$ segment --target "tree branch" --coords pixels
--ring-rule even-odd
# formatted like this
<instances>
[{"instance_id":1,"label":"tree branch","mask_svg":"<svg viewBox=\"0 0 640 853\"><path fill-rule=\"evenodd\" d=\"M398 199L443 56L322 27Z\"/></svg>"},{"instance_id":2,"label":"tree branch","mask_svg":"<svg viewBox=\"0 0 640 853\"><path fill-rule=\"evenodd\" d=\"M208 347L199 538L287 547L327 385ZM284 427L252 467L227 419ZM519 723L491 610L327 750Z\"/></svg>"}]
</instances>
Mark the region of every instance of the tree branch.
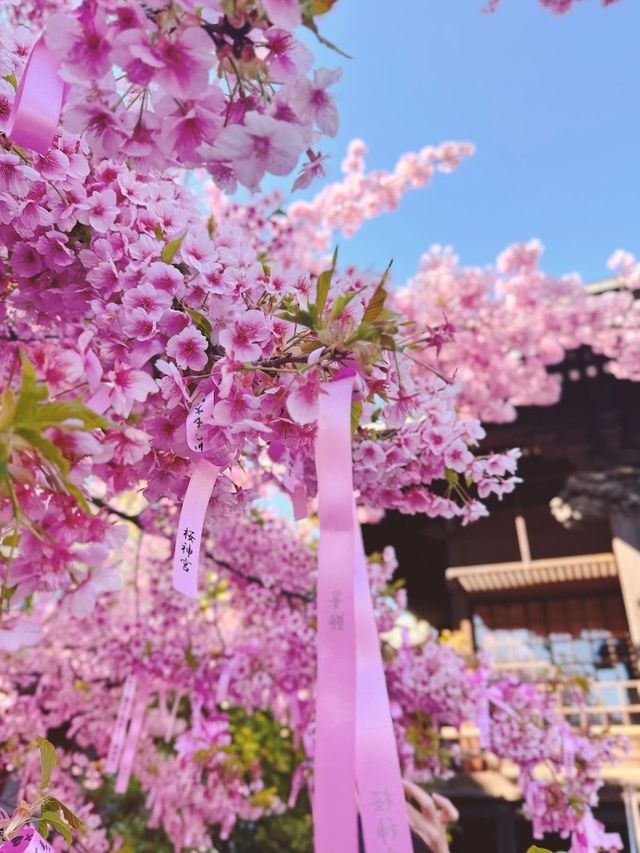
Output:
<instances>
[{"instance_id":1,"label":"tree branch","mask_svg":"<svg viewBox=\"0 0 640 853\"><path fill-rule=\"evenodd\" d=\"M315 600L313 595L275 587L269 587L260 577L244 573L227 562L216 557L210 552L206 552L205 556L226 571L239 577L250 583L256 584L266 589L284 597L290 600L298 600L308 604Z\"/></svg>"}]
</instances>

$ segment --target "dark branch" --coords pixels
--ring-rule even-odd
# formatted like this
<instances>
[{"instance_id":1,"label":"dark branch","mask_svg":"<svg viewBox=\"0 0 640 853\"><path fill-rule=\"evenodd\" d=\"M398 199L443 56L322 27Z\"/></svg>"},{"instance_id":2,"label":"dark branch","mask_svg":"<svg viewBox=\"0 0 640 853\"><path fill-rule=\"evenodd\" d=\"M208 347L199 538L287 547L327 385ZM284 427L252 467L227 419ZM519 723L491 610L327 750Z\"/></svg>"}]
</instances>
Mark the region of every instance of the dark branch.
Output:
<instances>
[{"instance_id":1,"label":"dark branch","mask_svg":"<svg viewBox=\"0 0 640 853\"><path fill-rule=\"evenodd\" d=\"M237 576L250 583L255 583L263 588L273 592L290 600L298 600L308 604L314 600L313 595L275 587L270 587L259 577L254 575L246 574L242 572L225 561L219 559L209 552L204 555L226 571Z\"/></svg>"},{"instance_id":2,"label":"dark branch","mask_svg":"<svg viewBox=\"0 0 640 853\"><path fill-rule=\"evenodd\" d=\"M108 513L116 516L121 519L132 523L142 531L145 531L140 518L140 514L134 515L130 515L110 505L106 502L99 498L94 497L89 499L94 505L102 509L105 509Z\"/></svg>"}]
</instances>

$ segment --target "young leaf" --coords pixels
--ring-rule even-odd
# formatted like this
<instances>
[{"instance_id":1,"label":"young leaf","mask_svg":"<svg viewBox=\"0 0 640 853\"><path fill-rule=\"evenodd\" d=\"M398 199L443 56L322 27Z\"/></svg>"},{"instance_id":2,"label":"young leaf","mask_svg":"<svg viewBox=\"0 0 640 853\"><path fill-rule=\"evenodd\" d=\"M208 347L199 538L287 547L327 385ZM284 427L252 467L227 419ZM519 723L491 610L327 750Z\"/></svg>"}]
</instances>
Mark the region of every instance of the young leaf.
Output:
<instances>
[{"instance_id":1,"label":"young leaf","mask_svg":"<svg viewBox=\"0 0 640 853\"><path fill-rule=\"evenodd\" d=\"M275 315L279 319L283 319L296 324L305 326L311 329L315 329L316 322L310 311L300 309L294 313L290 312L282 312L279 314Z\"/></svg>"},{"instance_id":2,"label":"young leaf","mask_svg":"<svg viewBox=\"0 0 640 853\"><path fill-rule=\"evenodd\" d=\"M381 279L363 315L363 322L367 323L371 323L380 318L383 311L386 299L388 295L385 286L391 268L392 262L391 260Z\"/></svg>"},{"instance_id":3,"label":"young leaf","mask_svg":"<svg viewBox=\"0 0 640 853\"><path fill-rule=\"evenodd\" d=\"M67 478L70 468L70 463L55 444L36 431L22 427L16 430L16 434L35 447L43 458L49 462L57 474L68 493L72 495L84 510L88 512L89 507L85 497L80 489Z\"/></svg>"},{"instance_id":4,"label":"young leaf","mask_svg":"<svg viewBox=\"0 0 640 853\"><path fill-rule=\"evenodd\" d=\"M0 430L9 428L13 423L15 419L16 405L15 397L11 389L6 388L0 396Z\"/></svg>"},{"instance_id":5,"label":"young leaf","mask_svg":"<svg viewBox=\"0 0 640 853\"><path fill-rule=\"evenodd\" d=\"M46 386L42 384L37 383L35 371L25 354L21 350L20 355L22 366L21 384L18 392L18 396L15 413L15 421L18 422L28 420L30 414L37 403L47 398L48 394Z\"/></svg>"},{"instance_id":6,"label":"young leaf","mask_svg":"<svg viewBox=\"0 0 640 853\"><path fill-rule=\"evenodd\" d=\"M318 313L318 317L322 315L329 293L333 275L335 271L337 263L338 249L336 248L333 255L331 268L325 271L320 274L317 281L315 306Z\"/></svg>"},{"instance_id":7,"label":"young leaf","mask_svg":"<svg viewBox=\"0 0 640 853\"><path fill-rule=\"evenodd\" d=\"M191 318L200 332L209 340L210 340L212 332L212 327L210 321L201 313L185 306L184 309Z\"/></svg>"},{"instance_id":8,"label":"young leaf","mask_svg":"<svg viewBox=\"0 0 640 853\"><path fill-rule=\"evenodd\" d=\"M76 399L66 401L42 402L36 407L29 420L28 426L37 426L43 429L54 426L58 426L68 420L80 421L85 429L89 430L101 428L105 429L113 425L107 420L86 407Z\"/></svg>"},{"instance_id":9,"label":"young leaf","mask_svg":"<svg viewBox=\"0 0 640 853\"><path fill-rule=\"evenodd\" d=\"M64 838L67 843L71 844L73 840L72 834L68 825L59 815L51 811L43 811L41 814L41 822L49 824L55 828Z\"/></svg>"},{"instance_id":10,"label":"young leaf","mask_svg":"<svg viewBox=\"0 0 640 853\"><path fill-rule=\"evenodd\" d=\"M57 757L53 746L47 739L37 736L36 741L40 751L41 777L40 787L42 791L48 787L53 769L57 763Z\"/></svg>"},{"instance_id":11,"label":"young leaf","mask_svg":"<svg viewBox=\"0 0 640 853\"><path fill-rule=\"evenodd\" d=\"M162 261L168 264L171 264L181 245L185 237L187 232L186 232L179 237L167 242L160 253L160 257Z\"/></svg>"},{"instance_id":12,"label":"young leaf","mask_svg":"<svg viewBox=\"0 0 640 853\"><path fill-rule=\"evenodd\" d=\"M68 824L75 829L84 829L84 823L68 806L58 799L54 797L47 797L42 804L42 811L46 810L55 812L60 810Z\"/></svg>"}]
</instances>

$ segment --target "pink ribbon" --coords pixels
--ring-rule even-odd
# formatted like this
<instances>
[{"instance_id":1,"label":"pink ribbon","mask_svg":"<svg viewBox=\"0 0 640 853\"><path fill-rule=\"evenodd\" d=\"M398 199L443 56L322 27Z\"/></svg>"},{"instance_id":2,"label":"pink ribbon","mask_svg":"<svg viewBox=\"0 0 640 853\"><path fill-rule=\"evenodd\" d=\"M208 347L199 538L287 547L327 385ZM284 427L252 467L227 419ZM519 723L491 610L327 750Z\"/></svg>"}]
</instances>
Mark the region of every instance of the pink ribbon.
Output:
<instances>
[{"instance_id":1,"label":"pink ribbon","mask_svg":"<svg viewBox=\"0 0 640 853\"><path fill-rule=\"evenodd\" d=\"M411 853L412 849L398 757L378 637L366 571L366 560L353 497L350 412L355 376L321 386L316 452L320 533L318 583L318 666L314 792L315 853L354 853L357 849L356 785L367 853Z\"/></svg>"},{"instance_id":2,"label":"pink ribbon","mask_svg":"<svg viewBox=\"0 0 640 853\"><path fill-rule=\"evenodd\" d=\"M213 393L200 398L187 416L186 429L187 442L191 450L197 452L204 452L204 439L203 428L208 420L210 421L212 416L214 403L215 402Z\"/></svg>"},{"instance_id":3,"label":"pink ribbon","mask_svg":"<svg viewBox=\"0 0 640 853\"><path fill-rule=\"evenodd\" d=\"M129 675L125 682L118 711L105 767L105 772L109 774L116 773L120 764L127 728L131 716L137 685L137 680L135 676Z\"/></svg>"},{"instance_id":4,"label":"pink ribbon","mask_svg":"<svg viewBox=\"0 0 640 853\"><path fill-rule=\"evenodd\" d=\"M321 386L316 448L320 537L318 558L316 743L314 757L314 796L313 800L315 853L358 853L355 766L356 646L354 589L354 561L356 542L353 508L350 413L354 379L350 377Z\"/></svg>"},{"instance_id":5,"label":"pink ribbon","mask_svg":"<svg viewBox=\"0 0 640 853\"><path fill-rule=\"evenodd\" d=\"M4 843L0 847L0 853L53 853L53 847L32 827L25 827L12 837L12 839Z\"/></svg>"},{"instance_id":6,"label":"pink ribbon","mask_svg":"<svg viewBox=\"0 0 640 853\"><path fill-rule=\"evenodd\" d=\"M17 91L6 133L13 142L41 154L46 153L50 147L58 125L64 97L64 84L58 73L58 61L49 50L42 37L35 42L23 72Z\"/></svg>"},{"instance_id":7,"label":"pink ribbon","mask_svg":"<svg viewBox=\"0 0 640 853\"><path fill-rule=\"evenodd\" d=\"M200 460L196 465L187 489L180 515L173 562L173 588L191 598L196 598L198 593L198 575L201 540L206 512L220 468L204 460Z\"/></svg>"},{"instance_id":8,"label":"pink ribbon","mask_svg":"<svg viewBox=\"0 0 640 853\"><path fill-rule=\"evenodd\" d=\"M366 560L362 538L357 519L355 501L353 507L354 521L358 529L355 556L355 596L357 641L356 768L358 795L366 853L412 853L413 849L406 810L400 765L377 629L366 568Z\"/></svg>"},{"instance_id":9,"label":"pink ribbon","mask_svg":"<svg viewBox=\"0 0 640 853\"><path fill-rule=\"evenodd\" d=\"M118 774L114 790L119 794L125 794L128 788L138 743L142 728L147 707L149 692L148 684L145 679L139 686L130 724L120 762Z\"/></svg>"}]
</instances>

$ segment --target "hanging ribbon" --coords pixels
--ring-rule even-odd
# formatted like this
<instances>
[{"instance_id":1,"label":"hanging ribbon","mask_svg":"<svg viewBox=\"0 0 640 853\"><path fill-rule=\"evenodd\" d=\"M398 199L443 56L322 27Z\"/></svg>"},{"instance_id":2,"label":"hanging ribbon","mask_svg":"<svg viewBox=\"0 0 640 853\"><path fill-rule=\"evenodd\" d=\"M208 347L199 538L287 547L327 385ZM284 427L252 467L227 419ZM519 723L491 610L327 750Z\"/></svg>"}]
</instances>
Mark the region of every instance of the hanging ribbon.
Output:
<instances>
[{"instance_id":1,"label":"hanging ribbon","mask_svg":"<svg viewBox=\"0 0 640 853\"><path fill-rule=\"evenodd\" d=\"M322 386L319 398L319 413L316 443L316 458L318 485L319 543L317 605L317 661L316 742L314 758L314 829L315 853L358 853L355 765L356 648L355 642L354 563L356 540L352 506L353 500L350 417L354 378L349 377Z\"/></svg>"},{"instance_id":2,"label":"hanging ribbon","mask_svg":"<svg viewBox=\"0 0 640 853\"><path fill-rule=\"evenodd\" d=\"M196 598L198 593L198 575L201 540L206 512L220 468L204 460L200 460L196 465L187 489L180 515L173 562L173 588L191 598Z\"/></svg>"},{"instance_id":3,"label":"hanging ribbon","mask_svg":"<svg viewBox=\"0 0 640 853\"><path fill-rule=\"evenodd\" d=\"M58 73L58 61L49 50L42 37L35 42L25 67L19 84L6 131L7 136L15 143L41 154L46 153L50 147L58 125L64 97L64 84Z\"/></svg>"},{"instance_id":4,"label":"hanging ribbon","mask_svg":"<svg viewBox=\"0 0 640 853\"><path fill-rule=\"evenodd\" d=\"M141 734L148 702L149 692L148 684L145 679L139 686L124 747L114 790L118 794L125 794L128 788L138 743Z\"/></svg>"},{"instance_id":5,"label":"hanging ribbon","mask_svg":"<svg viewBox=\"0 0 640 853\"><path fill-rule=\"evenodd\" d=\"M26 827L21 830L8 841L0 845L0 853L53 853L53 847L32 827Z\"/></svg>"},{"instance_id":6,"label":"hanging ribbon","mask_svg":"<svg viewBox=\"0 0 640 853\"><path fill-rule=\"evenodd\" d=\"M320 537L318 579L318 661L316 739L314 762L314 823L315 853L355 853L357 849L356 783L367 853L411 853L412 849L386 684L366 571L366 561L354 505L351 448L351 404L355 378L351 376L322 386L319 402L319 415L316 445Z\"/></svg>"},{"instance_id":7,"label":"hanging ribbon","mask_svg":"<svg viewBox=\"0 0 640 853\"><path fill-rule=\"evenodd\" d=\"M401 773L377 628L366 567L366 559L360 527L357 522L355 501L353 511L358 533L355 554L355 593L357 648L356 781L366 853L412 853L413 849L408 821Z\"/></svg>"},{"instance_id":8,"label":"hanging ribbon","mask_svg":"<svg viewBox=\"0 0 640 853\"><path fill-rule=\"evenodd\" d=\"M211 421L215 399L213 393L206 396L201 396L188 414L186 422L186 429L187 443L192 451L200 453L204 451L204 439L203 428L207 420Z\"/></svg>"},{"instance_id":9,"label":"hanging ribbon","mask_svg":"<svg viewBox=\"0 0 640 853\"><path fill-rule=\"evenodd\" d=\"M138 679L133 675L129 675L125 682L108 753L105 768L105 773L112 774L117 773L120 763L128 724L131 717Z\"/></svg>"}]
</instances>

